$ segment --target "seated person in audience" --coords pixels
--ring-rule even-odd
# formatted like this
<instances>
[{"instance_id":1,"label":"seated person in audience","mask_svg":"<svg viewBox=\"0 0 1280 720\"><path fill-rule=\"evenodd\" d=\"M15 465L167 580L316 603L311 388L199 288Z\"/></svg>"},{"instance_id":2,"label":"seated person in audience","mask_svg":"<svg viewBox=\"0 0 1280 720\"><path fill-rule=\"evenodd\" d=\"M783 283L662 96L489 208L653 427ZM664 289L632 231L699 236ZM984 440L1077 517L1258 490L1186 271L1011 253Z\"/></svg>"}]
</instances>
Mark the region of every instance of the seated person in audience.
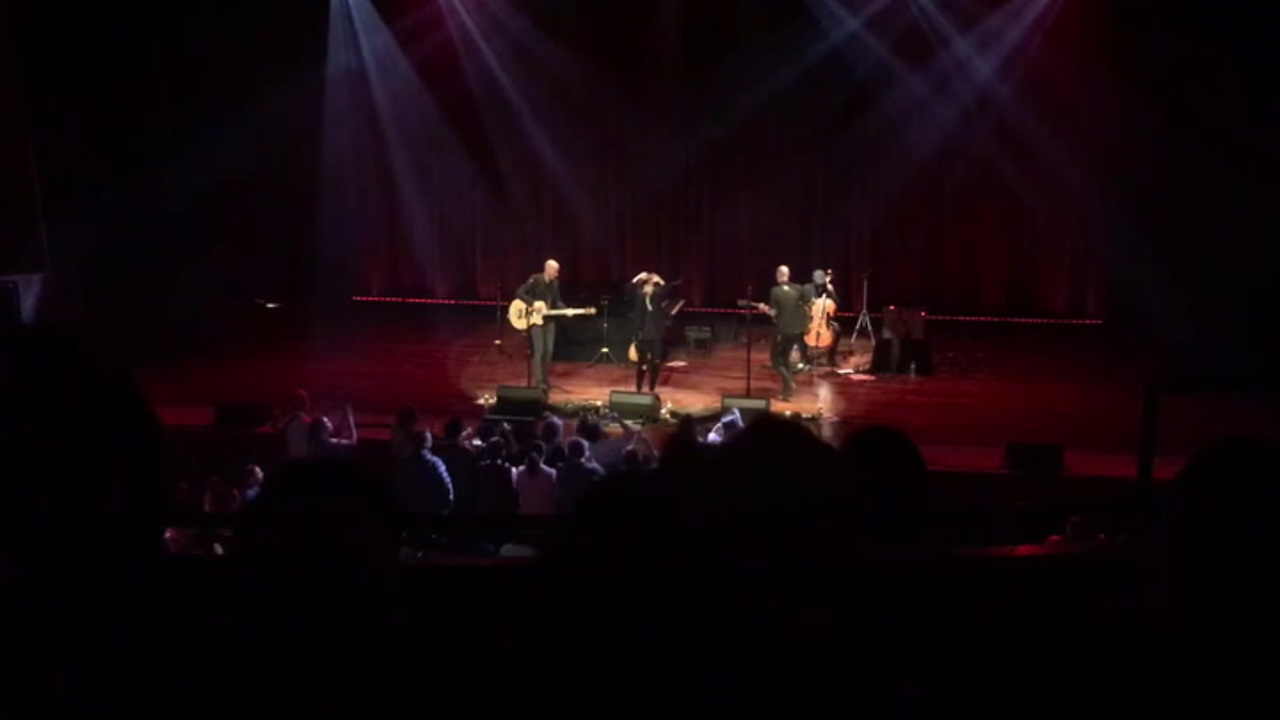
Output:
<instances>
[{"instance_id":1,"label":"seated person in audience","mask_svg":"<svg viewBox=\"0 0 1280 720\"><path fill-rule=\"evenodd\" d=\"M418 411L410 406L404 406L397 411L391 433L391 446L393 457L398 460L409 456L413 451L413 435L419 428L420 419Z\"/></svg>"},{"instance_id":2,"label":"seated person in audience","mask_svg":"<svg viewBox=\"0 0 1280 720\"><path fill-rule=\"evenodd\" d=\"M529 451L525 463L516 473L515 483L519 504L519 515L554 515L557 510L557 472L544 464L545 446L537 440Z\"/></svg>"},{"instance_id":3,"label":"seated person in audience","mask_svg":"<svg viewBox=\"0 0 1280 720\"><path fill-rule=\"evenodd\" d=\"M477 467L475 489L475 509L477 514L488 516L503 516L516 514L518 509L518 500L515 487L516 469L506 462L507 448L505 441L499 437L491 437L483 448L481 461Z\"/></svg>"},{"instance_id":4,"label":"seated person in audience","mask_svg":"<svg viewBox=\"0 0 1280 720\"><path fill-rule=\"evenodd\" d=\"M638 430L623 420L615 413L610 413L606 418L619 423L622 429L622 435L611 437L606 434L603 425L599 419L585 415L579 420L577 434L588 442L592 456L596 459L597 463L608 472L621 468L623 452L634 443Z\"/></svg>"},{"instance_id":5,"label":"seated person in audience","mask_svg":"<svg viewBox=\"0 0 1280 720\"><path fill-rule=\"evenodd\" d=\"M470 434L460 419L455 417L445 423L442 441L434 443L433 452L443 461L452 481L454 493L454 514L471 514L475 508L475 479L478 461L470 439Z\"/></svg>"},{"instance_id":6,"label":"seated person in audience","mask_svg":"<svg viewBox=\"0 0 1280 720\"><path fill-rule=\"evenodd\" d=\"M566 460L566 450L563 438L564 432L564 425L562 419L547 413L543 418L539 430L539 438L546 448L545 464L552 469L557 469Z\"/></svg>"},{"instance_id":7,"label":"seated person in audience","mask_svg":"<svg viewBox=\"0 0 1280 720\"><path fill-rule=\"evenodd\" d=\"M605 476L605 472L592 458L586 441L581 438L572 438L567 445L567 459L557 471L557 501L559 513L563 515L572 514L580 498Z\"/></svg>"},{"instance_id":8,"label":"seated person in audience","mask_svg":"<svg viewBox=\"0 0 1280 720\"><path fill-rule=\"evenodd\" d=\"M241 505L241 495L238 489L230 483L217 477L211 477L206 481L203 508L206 513L217 514L233 513L239 510Z\"/></svg>"},{"instance_id":9,"label":"seated person in audience","mask_svg":"<svg viewBox=\"0 0 1280 720\"><path fill-rule=\"evenodd\" d=\"M452 509L454 498L452 483L444 462L432 452L432 436L428 431L418 430L412 435L411 453L397 463L393 483L393 493L400 510L408 514L437 515L446 514Z\"/></svg>"},{"instance_id":10,"label":"seated person in audience","mask_svg":"<svg viewBox=\"0 0 1280 720\"><path fill-rule=\"evenodd\" d=\"M633 438L631 443L623 453L622 466L623 471L641 471L650 469L656 466L658 461L658 454L648 437L639 431Z\"/></svg>"},{"instance_id":11,"label":"seated person in audience","mask_svg":"<svg viewBox=\"0 0 1280 720\"><path fill-rule=\"evenodd\" d=\"M264 476L262 469L256 465L247 465L242 472L240 492L242 501L245 505L251 502L260 494Z\"/></svg>"},{"instance_id":12,"label":"seated person in audience","mask_svg":"<svg viewBox=\"0 0 1280 720\"><path fill-rule=\"evenodd\" d=\"M321 415L313 419L309 424L308 449L309 456L315 456L322 457L334 454L340 450L352 448L357 444L357 434L352 410L349 405L344 408L344 418L349 437L335 436L334 425L327 416Z\"/></svg>"},{"instance_id":13,"label":"seated person in audience","mask_svg":"<svg viewBox=\"0 0 1280 720\"><path fill-rule=\"evenodd\" d=\"M309 415L310 401L308 394L302 389L294 391L287 406L278 412L272 423L272 429L284 436L286 459L298 459L307 457L309 449L309 429L312 419Z\"/></svg>"}]
</instances>

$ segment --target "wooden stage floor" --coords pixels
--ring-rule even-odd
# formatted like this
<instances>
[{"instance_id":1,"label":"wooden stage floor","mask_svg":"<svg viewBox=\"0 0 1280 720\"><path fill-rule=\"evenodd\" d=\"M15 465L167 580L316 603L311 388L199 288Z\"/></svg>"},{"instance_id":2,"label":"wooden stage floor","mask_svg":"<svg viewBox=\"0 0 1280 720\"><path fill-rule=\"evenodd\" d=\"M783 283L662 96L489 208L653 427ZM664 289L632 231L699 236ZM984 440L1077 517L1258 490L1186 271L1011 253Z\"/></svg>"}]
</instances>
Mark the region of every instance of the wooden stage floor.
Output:
<instances>
[{"instance_id":1,"label":"wooden stage floor","mask_svg":"<svg viewBox=\"0 0 1280 720\"><path fill-rule=\"evenodd\" d=\"M927 327L937 370L929 377L805 375L792 403L774 403L774 410L823 417L815 426L823 437L836 442L853 427L884 423L904 428L920 444L935 469L998 470L1004 443L1011 441L1063 443L1070 474L1121 477L1134 475L1145 358L1107 336L1104 327L932 321ZM414 307L362 306L302 339L286 339L298 333L267 333L215 356L208 355L144 373L142 381L166 422L176 424L208 423L214 404L225 402L277 403L294 387L305 387L322 407L351 402L365 434L384 432L392 413L403 404L419 407L435 424L452 415L475 420L484 412L478 400L502 385L524 385L527 376L523 337L506 327L502 336L510 357L493 352L493 311L463 307ZM674 347L657 392L679 412L715 413L723 396L747 393L747 341L741 337L716 343L708 356ZM1267 409L1231 398L1198 397L1172 403L1164 410L1157 476L1170 476L1196 447L1219 435L1269 425ZM633 390L633 367L565 361L553 366L553 403L607 401L610 390ZM766 398L778 393L777 376L767 369L768 325L756 325L752 334L751 394ZM862 341L844 359L845 366L866 364L869 350ZM692 314L684 322L702 322Z\"/></svg>"}]
</instances>

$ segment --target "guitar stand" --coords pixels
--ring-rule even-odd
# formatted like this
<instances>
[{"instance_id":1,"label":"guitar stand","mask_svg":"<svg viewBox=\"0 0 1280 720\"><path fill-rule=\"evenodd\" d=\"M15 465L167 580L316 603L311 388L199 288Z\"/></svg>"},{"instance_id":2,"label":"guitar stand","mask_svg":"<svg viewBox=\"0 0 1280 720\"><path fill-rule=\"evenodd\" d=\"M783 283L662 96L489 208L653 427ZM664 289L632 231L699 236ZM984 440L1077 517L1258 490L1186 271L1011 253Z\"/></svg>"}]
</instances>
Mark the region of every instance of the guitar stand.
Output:
<instances>
[{"instance_id":1,"label":"guitar stand","mask_svg":"<svg viewBox=\"0 0 1280 720\"><path fill-rule=\"evenodd\" d=\"M601 301L603 321L602 326L602 336L600 348L594 357L588 362L588 367L593 367L599 363L607 361L616 367L621 364L614 355L609 346L609 297L603 297Z\"/></svg>"}]
</instances>

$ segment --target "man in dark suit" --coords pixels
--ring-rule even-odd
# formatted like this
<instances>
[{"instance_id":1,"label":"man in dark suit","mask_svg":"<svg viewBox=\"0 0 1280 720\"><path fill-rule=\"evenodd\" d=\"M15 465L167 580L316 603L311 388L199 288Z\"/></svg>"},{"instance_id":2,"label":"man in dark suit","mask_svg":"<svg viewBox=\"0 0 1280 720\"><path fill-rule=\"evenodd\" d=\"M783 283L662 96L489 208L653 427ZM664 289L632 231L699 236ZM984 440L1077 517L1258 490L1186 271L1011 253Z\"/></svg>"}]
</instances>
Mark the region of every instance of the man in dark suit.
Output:
<instances>
[{"instance_id":1,"label":"man in dark suit","mask_svg":"<svg viewBox=\"0 0 1280 720\"><path fill-rule=\"evenodd\" d=\"M823 270L815 270L812 275L813 281L804 285L803 290L806 301L811 304L823 298L827 298L838 305L839 297L827 272ZM836 368L836 358L840 337L840 328L832 316L828 322L833 335L831 344L827 351L827 363L832 369ZM817 359L811 356L808 361L813 365Z\"/></svg>"},{"instance_id":2,"label":"man in dark suit","mask_svg":"<svg viewBox=\"0 0 1280 720\"><path fill-rule=\"evenodd\" d=\"M808 304L802 287L790 281L790 271L786 265L777 267L775 274L777 284L771 289L767 313L774 318L776 333L771 349L771 364L782 380L782 389L779 399L785 401L791 400L795 386L790 358L792 350L801 342L809 321Z\"/></svg>"},{"instance_id":3,"label":"man in dark suit","mask_svg":"<svg viewBox=\"0 0 1280 720\"><path fill-rule=\"evenodd\" d=\"M663 341L670 318L670 312L666 305L666 283L657 273L643 272L633 278L632 318L634 323L634 340L636 345L637 365L635 386L637 394L642 391L646 375L648 378L648 392L653 393L656 387L663 355Z\"/></svg>"},{"instance_id":4,"label":"man in dark suit","mask_svg":"<svg viewBox=\"0 0 1280 720\"><path fill-rule=\"evenodd\" d=\"M544 264L544 271L531 276L516 292L516 297L528 305L548 310L566 308L561 298L558 280L560 266L558 262L549 258ZM549 392L551 386L548 378L549 368L552 361L555 343L556 325L554 318L546 317L543 325L531 325L527 331L531 342L530 373L534 385L540 387L545 392Z\"/></svg>"}]
</instances>

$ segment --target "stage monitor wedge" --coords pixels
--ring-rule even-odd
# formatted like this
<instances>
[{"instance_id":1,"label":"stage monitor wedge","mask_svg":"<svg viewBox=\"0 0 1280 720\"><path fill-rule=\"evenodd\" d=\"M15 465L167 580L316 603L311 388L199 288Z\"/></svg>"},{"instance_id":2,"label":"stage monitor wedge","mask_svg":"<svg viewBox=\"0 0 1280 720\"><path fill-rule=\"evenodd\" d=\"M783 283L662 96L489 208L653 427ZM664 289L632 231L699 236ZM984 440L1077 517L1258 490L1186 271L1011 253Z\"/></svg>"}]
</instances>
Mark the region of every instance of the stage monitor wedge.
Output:
<instances>
[{"instance_id":1,"label":"stage monitor wedge","mask_svg":"<svg viewBox=\"0 0 1280 720\"><path fill-rule=\"evenodd\" d=\"M750 423L756 416L767 415L771 412L771 400L767 398L761 398L741 396L727 396L722 396L721 409L722 414L733 408L737 409L745 423Z\"/></svg>"},{"instance_id":2,"label":"stage monitor wedge","mask_svg":"<svg viewBox=\"0 0 1280 720\"><path fill-rule=\"evenodd\" d=\"M661 401L658 395L651 393L640 393L620 391L611 391L609 401L609 409L624 420L651 422L658 420L661 412Z\"/></svg>"},{"instance_id":3,"label":"stage monitor wedge","mask_svg":"<svg viewBox=\"0 0 1280 720\"><path fill-rule=\"evenodd\" d=\"M547 397L541 388L520 386L498 386L495 395L495 401L488 413L488 417L496 419L513 420L535 420L541 417L547 410Z\"/></svg>"}]
</instances>

